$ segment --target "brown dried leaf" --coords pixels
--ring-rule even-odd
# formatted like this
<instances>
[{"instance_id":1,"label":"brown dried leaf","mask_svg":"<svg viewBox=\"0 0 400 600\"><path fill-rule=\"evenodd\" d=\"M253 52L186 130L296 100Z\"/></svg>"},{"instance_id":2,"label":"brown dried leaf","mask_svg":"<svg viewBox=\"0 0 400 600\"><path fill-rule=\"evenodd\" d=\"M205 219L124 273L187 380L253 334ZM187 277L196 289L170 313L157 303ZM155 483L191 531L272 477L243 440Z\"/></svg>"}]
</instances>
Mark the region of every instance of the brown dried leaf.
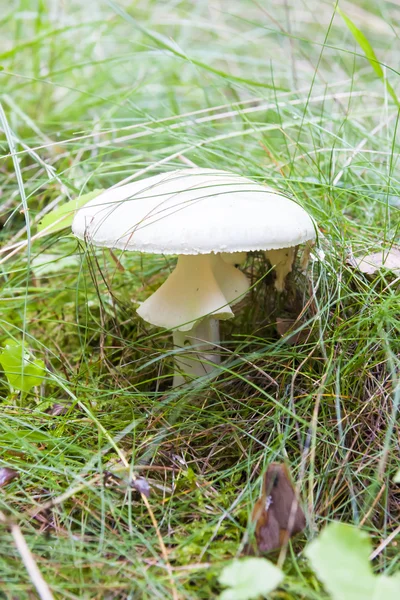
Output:
<instances>
[{"instance_id":1,"label":"brown dried leaf","mask_svg":"<svg viewBox=\"0 0 400 600\"><path fill-rule=\"evenodd\" d=\"M270 463L264 476L262 494L255 504L252 515L252 520L255 524L255 535L259 552L268 552L279 548L286 544L290 538L303 530L306 524L305 516L298 499L296 490L291 480L290 474L284 464Z\"/></svg>"},{"instance_id":2,"label":"brown dried leaf","mask_svg":"<svg viewBox=\"0 0 400 600\"><path fill-rule=\"evenodd\" d=\"M296 321L295 319L287 318L282 318L278 317L276 323L278 333L281 337L285 336L290 329L292 329Z\"/></svg>"},{"instance_id":3,"label":"brown dried leaf","mask_svg":"<svg viewBox=\"0 0 400 600\"><path fill-rule=\"evenodd\" d=\"M0 487L3 487L7 485L16 478L19 477L19 473L13 469L7 467L4 467L0 468Z\"/></svg>"},{"instance_id":4,"label":"brown dried leaf","mask_svg":"<svg viewBox=\"0 0 400 600\"><path fill-rule=\"evenodd\" d=\"M294 319L286 318L282 318L278 317L276 321L276 326L278 334L281 336L288 345L294 345L305 342L310 332L309 328L298 331L294 331L299 328L300 322Z\"/></svg>"},{"instance_id":5,"label":"brown dried leaf","mask_svg":"<svg viewBox=\"0 0 400 600\"><path fill-rule=\"evenodd\" d=\"M386 269L391 271L396 274L400 274L400 248L392 247L389 251L382 249L381 251L373 253L362 258L358 257L354 257L351 262L362 272L368 275L373 275L381 269Z\"/></svg>"}]
</instances>

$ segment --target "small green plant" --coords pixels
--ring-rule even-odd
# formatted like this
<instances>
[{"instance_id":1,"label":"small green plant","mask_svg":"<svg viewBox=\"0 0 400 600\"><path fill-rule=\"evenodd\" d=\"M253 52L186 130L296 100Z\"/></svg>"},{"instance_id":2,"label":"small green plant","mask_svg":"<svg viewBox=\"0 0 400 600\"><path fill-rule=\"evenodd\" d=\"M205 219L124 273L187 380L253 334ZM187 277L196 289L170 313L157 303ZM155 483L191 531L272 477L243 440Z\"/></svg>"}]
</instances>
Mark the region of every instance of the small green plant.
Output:
<instances>
[{"instance_id":1,"label":"small green plant","mask_svg":"<svg viewBox=\"0 0 400 600\"><path fill-rule=\"evenodd\" d=\"M226 566L221 573L219 580L220 583L228 588L221 593L220 600L249 600L258 598L264 596L278 587L284 576L282 571L265 558L247 557L241 560L236 559Z\"/></svg>"},{"instance_id":2,"label":"small green plant","mask_svg":"<svg viewBox=\"0 0 400 600\"><path fill-rule=\"evenodd\" d=\"M313 569L331 596L332 600L397 600L400 596L400 572L390 577L383 575L374 575L369 557L372 549L369 536L364 532L351 525L336 522L329 525L306 549L305 553L311 564Z\"/></svg>"},{"instance_id":3,"label":"small green plant","mask_svg":"<svg viewBox=\"0 0 400 600\"><path fill-rule=\"evenodd\" d=\"M0 363L3 368L9 384L12 389L27 393L35 386L40 385L44 377L45 371L45 365L43 361L39 359L35 359L27 349L25 344L11 339L7 339L4 344L4 348L0 355Z\"/></svg>"},{"instance_id":4,"label":"small green plant","mask_svg":"<svg viewBox=\"0 0 400 600\"><path fill-rule=\"evenodd\" d=\"M368 534L349 524L334 522L324 529L320 535L306 548L305 553L315 573L324 585L332 600L397 600L400 596L400 573L390 576L374 574L370 560L371 542ZM236 559L222 570L219 582L228 588L221 593L220 600L247 600L264 597L278 587L285 577L282 571L265 558L245 558L240 560Z\"/></svg>"}]
</instances>

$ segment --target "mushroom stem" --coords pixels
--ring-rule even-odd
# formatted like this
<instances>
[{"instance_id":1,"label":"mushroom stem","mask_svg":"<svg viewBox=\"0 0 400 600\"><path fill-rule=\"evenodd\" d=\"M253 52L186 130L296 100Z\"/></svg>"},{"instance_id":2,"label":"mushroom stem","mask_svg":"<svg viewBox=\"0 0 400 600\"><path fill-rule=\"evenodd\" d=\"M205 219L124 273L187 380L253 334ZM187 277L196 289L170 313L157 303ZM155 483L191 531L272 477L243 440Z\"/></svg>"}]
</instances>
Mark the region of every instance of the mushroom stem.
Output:
<instances>
[{"instance_id":1,"label":"mushroom stem","mask_svg":"<svg viewBox=\"0 0 400 600\"><path fill-rule=\"evenodd\" d=\"M175 365L173 387L176 387L184 383L188 379L197 378L213 371L216 365L220 363L220 356L218 347L220 342L219 335L219 320L211 317L206 317L195 325L190 331L186 331L174 330L173 337L174 349L186 348L185 352L178 351L175 357Z\"/></svg>"},{"instance_id":2,"label":"mushroom stem","mask_svg":"<svg viewBox=\"0 0 400 600\"><path fill-rule=\"evenodd\" d=\"M157 291L141 304L137 312L145 320L151 324L164 327L173 331L174 346L178 348L191 347L187 350L176 353L176 366L174 378L174 387L186 381L182 373L190 377L196 377L209 373L220 360L214 346L219 344L219 320L233 318L232 308L247 291L250 285L246 276L232 265L227 264L219 254L205 254L203 255L180 255L175 269Z\"/></svg>"}]
</instances>

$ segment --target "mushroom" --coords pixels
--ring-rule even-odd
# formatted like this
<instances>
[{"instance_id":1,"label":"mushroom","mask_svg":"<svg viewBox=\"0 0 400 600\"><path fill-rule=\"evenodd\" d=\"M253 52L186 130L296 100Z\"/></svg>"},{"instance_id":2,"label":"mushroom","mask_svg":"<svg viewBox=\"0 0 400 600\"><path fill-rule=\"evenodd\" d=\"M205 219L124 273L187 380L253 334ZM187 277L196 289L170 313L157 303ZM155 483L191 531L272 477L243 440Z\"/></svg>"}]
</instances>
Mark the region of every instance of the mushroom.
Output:
<instances>
[{"instance_id":1,"label":"mushroom","mask_svg":"<svg viewBox=\"0 0 400 600\"><path fill-rule=\"evenodd\" d=\"M194 168L164 173L108 190L89 202L76 213L72 227L73 233L79 238L97 246L168 255L178 255L176 267L159 289L140 305L137 312L147 323L172 330L174 345L176 349L174 387L187 380L211 372L220 361L219 320L228 319L234 316L232 309L251 286L246 276L233 265L243 261L244 252L261 250L289 252L290 258L294 246L315 238L315 227L310 215L294 201L251 180L235 174L212 169ZM278 266L278 280L281 287L288 265L282 270L279 257L270 259ZM227 254L236 253L232 261L226 260Z\"/></svg>"}]
</instances>

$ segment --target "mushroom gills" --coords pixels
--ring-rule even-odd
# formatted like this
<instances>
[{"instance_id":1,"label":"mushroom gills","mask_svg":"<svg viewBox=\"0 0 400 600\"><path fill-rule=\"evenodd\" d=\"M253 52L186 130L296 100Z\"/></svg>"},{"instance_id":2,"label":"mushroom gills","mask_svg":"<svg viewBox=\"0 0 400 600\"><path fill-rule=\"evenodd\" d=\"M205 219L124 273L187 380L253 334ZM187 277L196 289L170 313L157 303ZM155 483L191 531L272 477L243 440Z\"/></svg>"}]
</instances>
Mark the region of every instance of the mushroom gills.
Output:
<instances>
[{"instance_id":1,"label":"mushroom gills","mask_svg":"<svg viewBox=\"0 0 400 600\"><path fill-rule=\"evenodd\" d=\"M197 255L179 255L176 267L164 283L146 300L137 308L137 313L146 321L154 325L173 330L188 331L192 329L199 320L207 316L211 316L217 319L228 319L234 316L231 308L247 291L250 285L246 276L239 270L223 261L219 254L201 254Z\"/></svg>"}]
</instances>

